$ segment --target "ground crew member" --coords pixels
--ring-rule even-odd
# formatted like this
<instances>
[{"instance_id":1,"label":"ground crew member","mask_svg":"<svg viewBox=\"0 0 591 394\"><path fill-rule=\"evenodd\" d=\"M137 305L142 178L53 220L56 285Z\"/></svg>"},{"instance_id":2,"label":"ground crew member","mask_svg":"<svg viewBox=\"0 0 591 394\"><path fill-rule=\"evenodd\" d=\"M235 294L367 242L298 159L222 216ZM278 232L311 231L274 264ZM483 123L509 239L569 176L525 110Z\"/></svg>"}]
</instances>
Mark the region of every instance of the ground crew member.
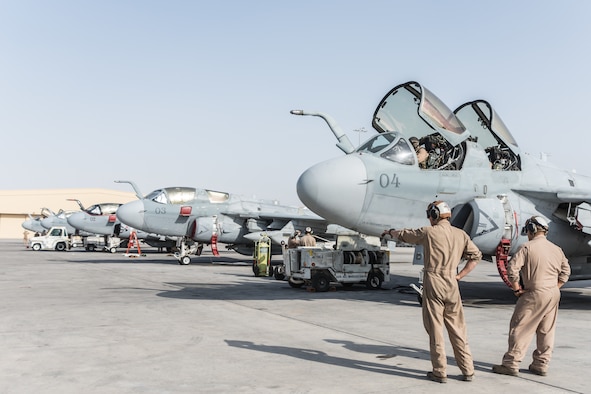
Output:
<instances>
[{"instance_id":1,"label":"ground crew member","mask_svg":"<svg viewBox=\"0 0 591 394\"><path fill-rule=\"evenodd\" d=\"M312 229L308 226L305 230L305 234L302 238L300 243L304 246L316 246L316 240L314 236L312 234Z\"/></svg>"},{"instance_id":2,"label":"ground crew member","mask_svg":"<svg viewBox=\"0 0 591 394\"><path fill-rule=\"evenodd\" d=\"M501 365L494 365L492 369L494 373L517 376L519 371L519 366L535 333L536 335L536 350L532 353L533 360L529 367L530 372L542 376L546 375L554 344L556 322L560 297L560 289L568 280L571 272L569 264L561 248L546 239L549 226L545 219L539 216L534 216L526 221L522 233L527 233L529 241L522 246L508 263L508 277L515 294L518 298L510 323L508 343L508 349L503 357ZM520 277L523 282L524 288L520 284Z\"/></svg>"},{"instance_id":3,"label":"ground crew member","mask_svg":"<svg viewBox=\"0 0 591 394\"><path fill-rule=\"evenodd\" d=\"M424 326L429 336L432 370L426 374L428 378L436 382L443 383L447 382L445 344L443 325L446 327L453 350L456 362L462 373L464 381L472 381L474 373L473 359L468 345L466 328L458 281L474 269L482 256L480 251L464 231L450 225L451 210L446 202L436 201L428 205L427 216L431 225L417 229L389 230L383 233L404 242L423 245L424 249L424 268L422 314ZM458 274L458 266L462 258L468 259L462 270Z\"/></svg>"},{"instance_id":4,"label":"ground crew member","mask_svg":"<svg viewBox=\"0 0 591 394\"><path fill-rule=\"evenodd\" d=\"M29 248L29 232L25 230L23 234L23 242L25 247L28 248Z\"/></svg>"},{"instance_id":5,"label":"ground crew member","mask_svg":"<svg viewBox=\"0 0 591 394\"><path fill-rule=\"evenodd\" d=\"M301 242L300 237L301 231L296 229L293 235L289 237L288 242L288 248L297 248L300 244Z\"/></svg>"}]
</instances>

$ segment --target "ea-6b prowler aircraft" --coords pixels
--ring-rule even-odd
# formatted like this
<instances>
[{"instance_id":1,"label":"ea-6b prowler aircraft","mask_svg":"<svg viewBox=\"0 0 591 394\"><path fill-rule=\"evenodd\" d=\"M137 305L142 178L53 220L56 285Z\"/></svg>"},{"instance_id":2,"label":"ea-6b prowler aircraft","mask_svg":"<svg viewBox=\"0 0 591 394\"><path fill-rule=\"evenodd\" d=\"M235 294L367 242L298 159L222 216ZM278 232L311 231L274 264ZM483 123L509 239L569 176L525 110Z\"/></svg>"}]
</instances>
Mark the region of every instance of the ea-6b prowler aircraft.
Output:
<instances>
[{"instance_id":1,"label":"ea-6b prowler aircraft","mask_svg":"<svg viewBox=\"0 0 591 394\"><path fill-rule=\"evenodd\" d=\"M43 207L42 212L43 217L40 221L42 226L47 230L51 229L53 227L62 226L67 228L68 234L76 234L82 236L88 236L94 234L84 231L80 231L68 223L68 218L76 211L65 211L61 208L56 215L52 210Z\"/></svg>"},{"instance_id":2,"label":"ea-6b prowler aircraft","mask_svg":"<svg viewBox=\"0 0 591 394\"><path fill-rule=\"evenodd\" d=\"M152 246L164 248L170 251L176 244L176 240L134 229L122 223L116 216L116 212L122 204L118 203L101 203L95 204L85 209L82 203L74 198L69 201L76 201L80 207L80 211L72 213L67 219L68 224L79 230L90 233L104 236L104 241L105 249L113 253L120 244L127 246L126 242L120 240L129 240L132 232L136 230L136 238Z\"/></svg>"},{"instance_id":3,"label":"ea-6b prowler aircraft","mask_svg":"<svg viewBox=\"0 0 591 394\"><path fill-rule=\"evenodd\" d=\"M144 231L179 238L177 245L179 251L176 256L180 264L185 265L190 264L190 254L199 254L203 244L211 244L213 251L217 254L217 242L225 243L226 247L244 255L252 255L255 242L263 232L278 246L295 229L312 228L314 232L324 233L328 225L325 220L306 209L280 205L273 201L250 199L228 193L190 187L171 187L158 189L143 197L137 186L131 181L115 181L119 183L130 183L134 189L139 200L123 204L117 211L117 217L125 224ZM271 248L274 254L281 253L281 248Z\"/></svg>"},{"instance_id":4,"label":"ea-6b prowler aircraft","mask_svg":"<svg viewBox=\"0 0 591 394\"><path fill-rule=\"evenodd\" d=\"M337 145L347 155L314 165L302 174L297 183L298 196L306 206L329 221L369 235L380 235L384 229L427 226L426 207L433 200L445 200L453 209L451 222L455 226L464 229L490 262L495 255L499 271L506 282L506 258L528 239L520 230L527 219L536 214L551 222L548 239L562 247L572 266L572 279L591 279L591 178L561 169L544 161L522 153L510 132L488 102L481 100L465 103L453 112L431 92L416 82L407 82L392 89L380 102L373 116L372 125L378 133L356 149L331 117L322 113L294 110L291 114L318 116L325 120L339 141ZM428 152L428 157L421 164L410 137Z\"/></svg>"},{"instance_id":5,"label":"ea-6b prowler aircraft","mask_svg":"<svg viewBox=\"0 0 591 394\"><path fill-rule=\"evenodd\" d=\"M41 218L42 220L43 216L38 216L34 217L30 214L28 214L28 219L27 219L22 223L22 227L27 230L31 231L35 233L40 233L38 234L44 233L47 229L41 225Z\"/></svg>"}]
</instances>

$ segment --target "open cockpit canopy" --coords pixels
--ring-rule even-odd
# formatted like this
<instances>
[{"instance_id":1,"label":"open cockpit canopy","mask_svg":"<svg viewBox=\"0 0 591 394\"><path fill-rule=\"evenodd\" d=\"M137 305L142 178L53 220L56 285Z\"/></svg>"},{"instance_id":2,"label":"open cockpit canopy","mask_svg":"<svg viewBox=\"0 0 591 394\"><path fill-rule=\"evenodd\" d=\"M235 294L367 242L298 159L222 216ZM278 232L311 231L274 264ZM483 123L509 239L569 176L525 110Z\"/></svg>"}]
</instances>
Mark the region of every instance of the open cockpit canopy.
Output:
<instances>
[{"instance_id":1,"label":"open cockpit canopy","mask_svg":"<svg viewBox=\"0 0 591 394\"><path fill-rule=\"evenodd\" d=\"M448 141L452 146L456 146L469 137L469 133L451 110L436 96L418 83L412 81L397 86L388 93L380 102L374 114L372 124L379 133L398 131L408 138L413 137L420 139L437 132Z\"/></svg>"},{"instance_id":2,"label":"open cockpit canopy","mask_svg":"<svg viewBox=\"0 0 591 394\"><path fill-rule=\"evenodd\" d=\"M484 148L488 155L494 170L520 170L520 150L514 138L500 117L488 102L483 100L477 100L466 103L457 108L454 112L461 121L468 129L475 140Z\"/></svg>"}]
</instances>

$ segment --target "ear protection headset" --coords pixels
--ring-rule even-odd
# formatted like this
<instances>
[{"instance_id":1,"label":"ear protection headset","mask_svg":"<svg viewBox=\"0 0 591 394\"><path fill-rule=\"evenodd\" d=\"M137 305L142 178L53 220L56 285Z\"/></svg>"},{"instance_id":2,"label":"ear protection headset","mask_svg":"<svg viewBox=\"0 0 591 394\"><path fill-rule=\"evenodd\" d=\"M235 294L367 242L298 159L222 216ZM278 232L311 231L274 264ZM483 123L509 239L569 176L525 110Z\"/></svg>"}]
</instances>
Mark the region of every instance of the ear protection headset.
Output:
<instances>
[{"instance_id":1,"label":"ear protection headset","mask_svg":"<svg viewBox=\"0 0 591 394\"><path fill-rule=\"evenodd\" d=\"M543 218L535 216L530 217L532 218L527 219L522 230L522 235L526 235L528 233L535 234L538 230L540 227L543 231L548 232L549 228L548 224L546 222Z\"/></svg>"},{"instance_id":2,"label":"ear protection headset","mask_svg":"<svg viewBox=\"0 0 591 394\"><path fill-rule=\"evenodd\" d=\"M427 209L427 218L430 218L434 220L438 220L441 218L451 218L451 210L446 202L442 201L434 201L436 202L430 203Z\"/></svg>"}]
</instances>

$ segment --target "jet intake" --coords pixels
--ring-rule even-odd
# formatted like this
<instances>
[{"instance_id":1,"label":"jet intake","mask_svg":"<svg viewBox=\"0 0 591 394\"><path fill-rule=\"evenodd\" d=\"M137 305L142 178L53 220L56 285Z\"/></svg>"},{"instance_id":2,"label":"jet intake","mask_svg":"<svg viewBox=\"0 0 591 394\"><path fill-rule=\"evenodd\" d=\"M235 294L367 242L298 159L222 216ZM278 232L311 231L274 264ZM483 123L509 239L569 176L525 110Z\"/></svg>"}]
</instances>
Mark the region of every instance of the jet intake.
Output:
<instances>
[{"instance_id":1,"label":"jet intake","mask_svg":"<svg viewBox=\"0 0 591 394\"><path fill-rule=\"evenodd\" d=\"M196 241L205 243L209 243L214 233L218 236L217 241L223 243L233 243L239 240L242 236L242 232L243 226L237 223L230 217L223 215L218 216L198 217L195 221L195 230L192 238Z\"/></svg>"},{"instance_id":2,"label":"jet intake","mask_svg":"<svg viewBox=\"0 0 591 394\"><path fill-rule=\"evenodd\" d=\"M484 255L495 255L497 247L502 239L507 239L513 241L517 236L517 226L513 210L506 195L502 195L495 198L477 198L465 204L454 207L451 222L454 226L464 230L478 247Z\"/></svg>"}]
</instances>

